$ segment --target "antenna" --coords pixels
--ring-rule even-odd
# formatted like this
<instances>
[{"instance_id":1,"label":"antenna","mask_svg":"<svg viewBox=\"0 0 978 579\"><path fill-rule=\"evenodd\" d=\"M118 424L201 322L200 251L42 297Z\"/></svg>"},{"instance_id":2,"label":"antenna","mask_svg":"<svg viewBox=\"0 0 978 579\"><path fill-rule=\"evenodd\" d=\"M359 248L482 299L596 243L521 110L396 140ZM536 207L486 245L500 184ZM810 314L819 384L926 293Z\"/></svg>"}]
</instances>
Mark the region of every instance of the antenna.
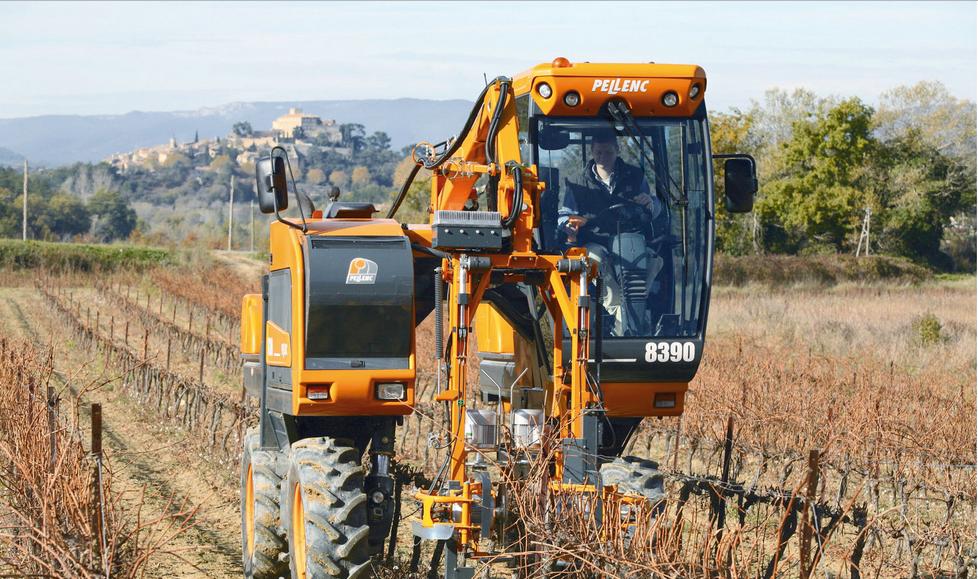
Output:
<instances>
[{"instance_id":1,"label":"antenna","mask_svg":"<svg viewBox=\"0 0 978 579\"><path fill-rule=\"evenodd\" d=\"M488 86L489 83L488 82L487 74L485 72L483 73L484 77L484 81L486 86Z\"/></svg>"}]
</instances>

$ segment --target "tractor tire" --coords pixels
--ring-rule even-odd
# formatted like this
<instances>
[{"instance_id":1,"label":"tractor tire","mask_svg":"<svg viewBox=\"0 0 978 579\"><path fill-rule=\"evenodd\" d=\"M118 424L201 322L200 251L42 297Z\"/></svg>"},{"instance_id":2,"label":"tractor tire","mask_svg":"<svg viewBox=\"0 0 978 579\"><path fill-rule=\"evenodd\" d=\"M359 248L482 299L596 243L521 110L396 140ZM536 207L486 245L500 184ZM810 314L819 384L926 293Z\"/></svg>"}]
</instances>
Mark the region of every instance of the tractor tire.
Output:
<instances>
[{"instance_id":1,"label":"tractor tire","mask_svg":"<svg viewBox=\"0 0 978 579\"><path fill-rule=\"evenodd\" d=\"M242 559L245 577L251 579L276 579L288 573L286 534L281 524L279 499L282 480L287 470L287 462L283 453L261 450L258 429L250 429L245 436L241 465Z\"/></svg>"},{"instance_id":2,"label":"tractor tire","mask_svg":"<svg viewBox=\"0 0 978 579\"><path fill-rule=\"evenodd\" d=\"M600 467L600 473L604 484L617 484L620 492L642 496L646 498L657 511L664 507L665 493L664 476L658 471L658 464L654 461L631 456L616 458Z\"/></svg>"},{"instance_id":3,"label":"tractor tire","mask_svg":"<svg viewBox=\"0 0 978 579\"><path fill-rule=\"evenodd\" d=\"M368 551L367 497L364 491L364 474L358 451L349 442L325 437L318 437L298 441L292 445L283 501L283 518L287 512L290 567L293 579L352 579L369 577L371 567Z\"/></svg>"}]
</instances>

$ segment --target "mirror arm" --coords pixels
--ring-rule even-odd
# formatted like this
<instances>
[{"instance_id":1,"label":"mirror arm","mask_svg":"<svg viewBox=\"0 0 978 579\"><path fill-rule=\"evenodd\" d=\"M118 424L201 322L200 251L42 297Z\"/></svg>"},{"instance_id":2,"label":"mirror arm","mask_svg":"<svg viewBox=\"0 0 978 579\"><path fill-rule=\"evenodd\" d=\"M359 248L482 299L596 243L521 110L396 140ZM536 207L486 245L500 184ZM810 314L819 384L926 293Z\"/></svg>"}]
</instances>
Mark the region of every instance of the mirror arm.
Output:
<instances>
[{"instance_id":1,"label":"mirror arm","mask_svg":"<svg viewBox=\"0 0 978 579\"><path fill-rule=\"evenodd\" d=\"M277 201L277 195L273 195L273 203L275 211L276 219L280 222L286 225L300 230L304 233L308 231L308 228L302 205L298 197L298 192L295 185L294 177L288 157L287 153L283 147L277 145L271 150L270 157L274 159L275 151L278 150L282 152L291 179L293 184L293 188L296 192L296 201L302 222L302 227L291 222L287 221L281 217ZM286 190L286 198L288 193Z\"/></svg>"},{"instance_id":2,"label":"mirror arm","mask_svg":"<svg viewBox=\"0 0 978 579\"><path fill-rule=\"evenodd\" d=\"M752 171L756 174L756 162L753 156L749 154L743 153L730 153L726 154L711 154L712 159L744 159L750 162L752 167Z\"/></svg>"}]
</instances>

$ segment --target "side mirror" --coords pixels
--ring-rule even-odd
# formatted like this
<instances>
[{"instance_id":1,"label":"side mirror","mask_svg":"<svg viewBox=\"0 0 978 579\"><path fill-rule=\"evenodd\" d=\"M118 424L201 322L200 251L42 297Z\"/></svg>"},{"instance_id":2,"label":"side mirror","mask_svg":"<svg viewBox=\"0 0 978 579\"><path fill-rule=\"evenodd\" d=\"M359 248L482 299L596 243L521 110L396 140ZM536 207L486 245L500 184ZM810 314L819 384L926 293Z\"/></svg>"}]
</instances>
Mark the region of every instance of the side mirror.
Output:
<instances>
[{"instance_id":1,"label":"side mirror","mask_svg":"<svg viewBox=\"0 0 978 579\"><path fill-rule=\"evenodd\" d=\"M267 214L275 213L276 209L282 211L288 208L288 200L285 162L282 156L271 156L259 160L256 164L256 188L260 212Z\"/></svg>"},{"instance_id":2,"label":"side mirror","mask_svg":"<svg viewBox=\"0 0 978 579\"><path fill-rule=\"evenodd\" d=\"M728 158L724 164L725 209L731 213L747 213L753 210L754 196L758 188L755 165L752 158L745 156L744 157Z\"/></svg>"}]
</instances>

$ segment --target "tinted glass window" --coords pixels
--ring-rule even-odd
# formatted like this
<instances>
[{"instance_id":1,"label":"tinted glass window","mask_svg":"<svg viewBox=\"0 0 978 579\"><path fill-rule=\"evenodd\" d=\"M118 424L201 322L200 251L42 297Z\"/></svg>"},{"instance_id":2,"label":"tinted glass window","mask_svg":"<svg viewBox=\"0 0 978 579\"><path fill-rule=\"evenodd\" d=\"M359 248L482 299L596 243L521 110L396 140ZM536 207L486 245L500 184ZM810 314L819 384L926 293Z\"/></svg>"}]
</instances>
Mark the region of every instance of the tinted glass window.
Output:
<instances>
[{"instance_id":1,"label":"tinted glass window","mask_svg":"<svg viewBox=\"0 0 978 579\"><path fill-rule=\"evenodd\" d=\"M603 286L601 301L605 337L694 337L700 333L712 225L709 214L712 203L706 177L706 150L703 121L696 119L636 119L634 129L600 118L581 119L541 118L536 122L536 155L541 180L547 183L545 198L541 200L541 237L544 251L559 252L574 246L586 247L592 259L598 260Z\"/></svg>"},{"instance_id":2,"label":"tinted glass window","mask_svg":"<svg viewBox=\"0 0 978 579\"><path fill-rule=\"evenodd\" d=\"M369 358L373 357L406 358L411 354L410 342L413 325L412 312L410 306L364 305L312 305L309 309L307 335L310 336L306 346L306 356L310 358Z\"/></svg>"},{"instance_id":3,"label":"tinted glass window","mask_svg":"<svg viewBox=\"0 0 978 579\"><path fill-rule=\"evenodd\" d=\"M291 269L284 269L269 273L268 289L269 293L268 310L268 320L287 332L291 332Z\"/></svg>"}]
</instances>

